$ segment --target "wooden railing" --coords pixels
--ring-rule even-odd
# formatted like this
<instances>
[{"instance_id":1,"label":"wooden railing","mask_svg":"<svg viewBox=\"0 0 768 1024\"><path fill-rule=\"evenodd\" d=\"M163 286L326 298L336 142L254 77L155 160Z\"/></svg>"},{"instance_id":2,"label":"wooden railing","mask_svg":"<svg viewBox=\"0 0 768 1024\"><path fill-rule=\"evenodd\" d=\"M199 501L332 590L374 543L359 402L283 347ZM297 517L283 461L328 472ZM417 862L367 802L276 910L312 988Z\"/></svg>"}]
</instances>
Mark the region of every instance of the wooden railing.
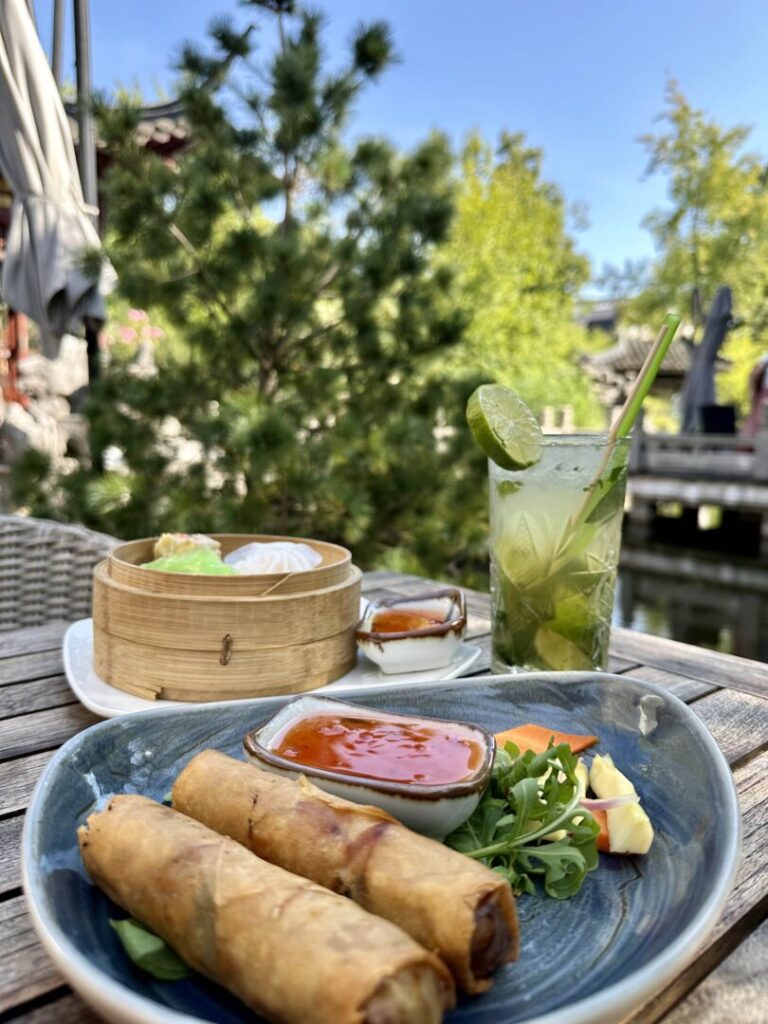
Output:
<instances>
[{"instance_id":1,"label":"wooden railing","mask_svg":"<svg viewBox=\"0 0 768 1024\"><path fill-rule=\"evenodd\" d=\"M755 438L748 438L737 435L693 434L650 434L641 432L634 437L630 459L630 473L636 475L648 475L703 478L708 479L768 482L768 432L763 432Z\"/></svg>"}]
</instances>

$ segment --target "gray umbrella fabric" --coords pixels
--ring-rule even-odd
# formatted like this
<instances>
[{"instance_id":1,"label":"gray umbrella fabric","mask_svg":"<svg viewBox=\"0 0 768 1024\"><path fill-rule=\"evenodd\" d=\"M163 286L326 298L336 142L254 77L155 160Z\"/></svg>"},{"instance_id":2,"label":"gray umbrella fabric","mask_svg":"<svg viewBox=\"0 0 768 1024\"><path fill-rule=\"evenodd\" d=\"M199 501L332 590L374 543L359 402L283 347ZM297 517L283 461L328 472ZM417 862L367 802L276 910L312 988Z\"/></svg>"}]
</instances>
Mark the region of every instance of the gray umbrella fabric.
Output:
<instances>
[{"instance_id":1,"label":"gray umbrella fabric","mask_svg":"<svg viewBox=\"0 0 768 1024\"><path fill-rule=\"evenodd\" d=\"M718 290L708 316L702 341L694 350L691 365L685 380L682 396L682 432L696 432L701 430L701 407L715 404L715 392L714 369L717 356L727 333L732 317L732 295L730 287L724 286Z\"/></svg>"},{"instance_id":2,"label":"gray umbrella fabric","mask_svg":"<svg viewBox=\"0 0 768 1024\"><path fill-rule=\"evenodd\" d=\"M0 167L14 195L0 289L4 301L39 324L49 355L54 356L58 337L79 325L85 317L105 319L104 300L117 279L109 262L103 262L96 281L80 268L84 252L100 248L100 238L90 218L96 212L84 204L68 121L54 80L25 0L0 0Z\"/></svg>"}]
</instances>

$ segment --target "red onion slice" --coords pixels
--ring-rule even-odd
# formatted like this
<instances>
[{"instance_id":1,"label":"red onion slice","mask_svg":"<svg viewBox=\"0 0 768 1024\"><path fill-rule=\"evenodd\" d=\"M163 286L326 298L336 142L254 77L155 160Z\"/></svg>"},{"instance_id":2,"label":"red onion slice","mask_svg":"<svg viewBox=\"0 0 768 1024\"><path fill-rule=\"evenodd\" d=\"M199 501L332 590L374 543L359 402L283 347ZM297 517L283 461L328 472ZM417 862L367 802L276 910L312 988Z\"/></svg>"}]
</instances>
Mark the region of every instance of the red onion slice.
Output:
<instances>
[{"instance_id":1,"label":"red onion slice","mask_svg":"<svg viewBox=\"0 0 768 1024\"><path fill-rule=\"evenodd\" d=\"M581 806L590 811L595 810L606 811L631 804L639 803L639 797L635 794L626 794L618 796L600 799L582 798L579 802Z\"/></svg>"}]
</instances>

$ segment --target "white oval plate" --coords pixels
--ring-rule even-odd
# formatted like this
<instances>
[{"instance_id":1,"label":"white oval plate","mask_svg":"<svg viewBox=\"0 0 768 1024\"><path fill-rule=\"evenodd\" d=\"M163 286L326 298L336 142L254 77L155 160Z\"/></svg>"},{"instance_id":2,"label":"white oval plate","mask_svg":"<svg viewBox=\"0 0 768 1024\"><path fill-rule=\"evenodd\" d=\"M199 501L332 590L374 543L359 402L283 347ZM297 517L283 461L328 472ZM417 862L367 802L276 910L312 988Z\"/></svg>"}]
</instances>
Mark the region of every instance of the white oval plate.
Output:
<instances>
[{"instance_id":1,"label":"white oval plate","mask_svg":"<svg viewBox=\"0 0 768 1024\"><path fill-rule=\"evenodd\" d=\"M95 714L108 718L150 709L188 706L191 702L160 700L153 701L129 694L110 685L96 674L93 664L93 620L89 618L75 622L67 629L63 641L64 670L69 685L78 700ZM480 657L481 649L473 644L461 643L449 665L435 669L398 675L383 673L359 651L357 665L351 671L332 683L311 692L338 693L365 686L387 687L408 683L421 684L443 679L453 679L467 673ZM262 700L270 698L252 698Z\"/></svg>"}]
</instances>

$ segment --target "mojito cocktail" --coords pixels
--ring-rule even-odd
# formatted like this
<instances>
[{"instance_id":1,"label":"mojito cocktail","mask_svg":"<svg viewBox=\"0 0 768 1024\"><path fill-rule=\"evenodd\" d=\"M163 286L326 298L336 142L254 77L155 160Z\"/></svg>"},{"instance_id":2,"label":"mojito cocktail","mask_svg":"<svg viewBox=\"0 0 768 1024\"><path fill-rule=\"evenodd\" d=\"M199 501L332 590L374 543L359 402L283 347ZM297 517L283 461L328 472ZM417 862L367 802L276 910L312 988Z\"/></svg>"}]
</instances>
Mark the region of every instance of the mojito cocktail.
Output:
<instances>
[{"instance_id":1,"label":"mojito cocktail","mask_svg":"<svg viewBox=\"0 0 768 1024\"><path fill-rule=\"evenodd\" d=\"M629 441L625 438L610 442L605 437L561 435L542 437L539 459L526 469L508 471L490 461L490 534L493 668L500 672L523 668L550 670L604 669L606 665L621 532Z\"/></svg>"}]
</instances>

